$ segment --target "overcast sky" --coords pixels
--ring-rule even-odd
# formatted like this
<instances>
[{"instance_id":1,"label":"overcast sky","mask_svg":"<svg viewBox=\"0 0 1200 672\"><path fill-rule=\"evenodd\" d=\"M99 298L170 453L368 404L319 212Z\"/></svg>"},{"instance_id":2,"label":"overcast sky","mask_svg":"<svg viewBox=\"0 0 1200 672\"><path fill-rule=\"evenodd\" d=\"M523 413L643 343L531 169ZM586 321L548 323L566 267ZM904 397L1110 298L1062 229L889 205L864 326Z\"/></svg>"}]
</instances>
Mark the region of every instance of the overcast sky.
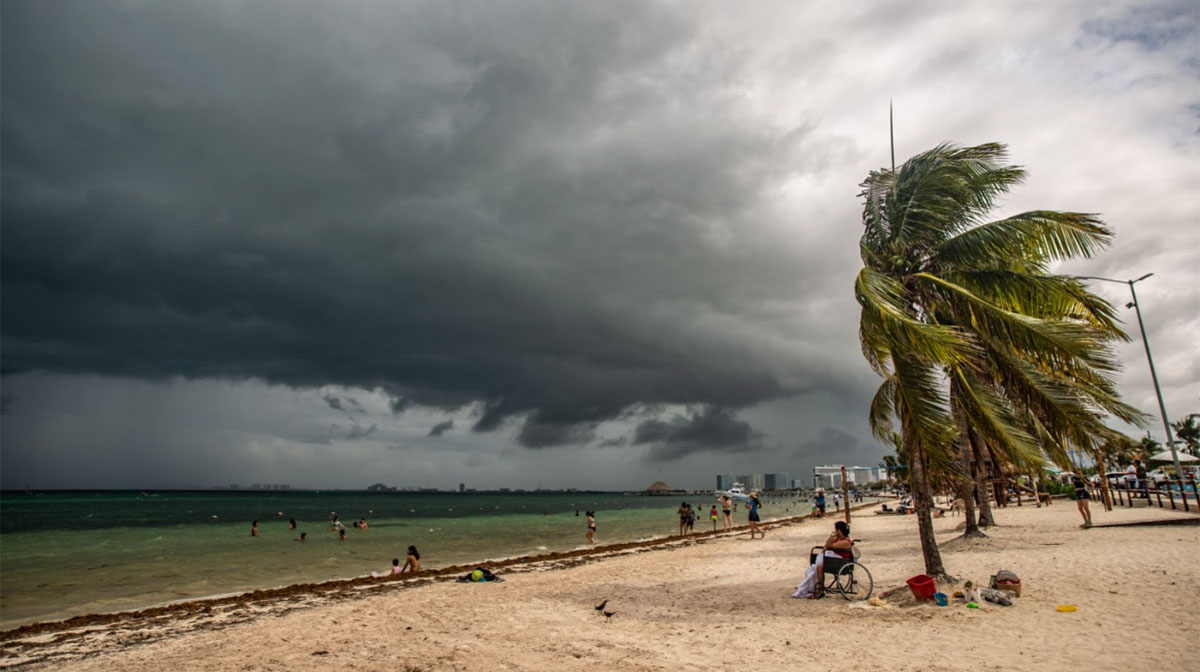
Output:
<instances>
[{"instance_id":1,"label":"overcast sky","mask_svg":"<svg viewBox=\"0 0 1200 672\"><path fill-rule=\"evenodd\" d=\"M1171 419L1200 411L1200 13L1197 3L1035 2L946 3L686 2L374 2L7 0L2 4L2 200L0 250L3 421L0 478L3 488L182 487L264 482L306 487L408 486L639 489L660 478L675 487L712 487L716 472L809 472L815 463L875 464L887 450L869 437L866 406L879 382L861 357L852 282L859 267L860 181L888 162L888 100L895 99L896 161L941 143L1003 142L1029 175L996 214L1041 208L1100 213L1116 232L1115 244L1096 259L1071 264L1065 272L1125 279L1155 273L1136 286ZM1157 419L1158 411L1134 312L1122 310L1135 341L1122 347L1124 395ZM1096 282L1095 291L1121 305L1129 287Z\"/></svg>"}]
</instances>

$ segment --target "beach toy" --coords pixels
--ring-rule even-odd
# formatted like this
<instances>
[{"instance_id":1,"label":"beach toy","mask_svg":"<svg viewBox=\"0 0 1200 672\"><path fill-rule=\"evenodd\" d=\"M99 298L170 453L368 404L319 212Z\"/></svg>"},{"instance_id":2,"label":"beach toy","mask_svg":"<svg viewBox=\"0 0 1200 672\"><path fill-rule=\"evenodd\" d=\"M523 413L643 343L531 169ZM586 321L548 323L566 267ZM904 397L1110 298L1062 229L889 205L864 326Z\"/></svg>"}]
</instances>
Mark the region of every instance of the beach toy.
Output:
<instances>
[{"instance_id":1,"label":"beach toy","mask_svg":"<svg viewBox=\"0 0 1200 672\"><path fill-rule=\"evenodd\" d=\"M968 602L966 605L967 608L975 609L979 609L980 608L978 604L977 603L972 601L973 602Z\"/></svg>"},{"instance_id":2,"label":"beach toy","mask_svg":"<svg viewBox=\"0 0 1200 672\"><path fill-rule=\"evenodd\" d=\"M477 569L470 573L470 580L474 582L479 582L483 581L483 573L481 569Z\"/></svg>"},{"instance_id":3,"label":"beach toy","mask_svg":"<svg viewBox=\"0 0 1200 672\"><path fill-rule=\"evenodd\" d=\"M940 592L936 592L933 597L938 606L947 606L948 602L948 596L945 594Z\"/></svg>"},{"instance_id":4,"label":"beach toy","mask_svg":"<svg viewBox=\"0 0 1200 672\"><path fill-rule=\"evenodd\" d=\"M1074 605L1057 605L1055 609L1059 612L1068 613L1077 611L1077 607Z\"/></svg>"},{"instance_id":5,"label":"beach toy","mask_svg":"<svg viewBox=\"0 0 1200 672\"><path fill-rule=\"evenodd\" d=\"M910 588L915 598L920 601L929 601L933 599L936 591L936 587L934 578L925 574L921 574L908 579L906 583Z\"/></svg>"}]
</instances>

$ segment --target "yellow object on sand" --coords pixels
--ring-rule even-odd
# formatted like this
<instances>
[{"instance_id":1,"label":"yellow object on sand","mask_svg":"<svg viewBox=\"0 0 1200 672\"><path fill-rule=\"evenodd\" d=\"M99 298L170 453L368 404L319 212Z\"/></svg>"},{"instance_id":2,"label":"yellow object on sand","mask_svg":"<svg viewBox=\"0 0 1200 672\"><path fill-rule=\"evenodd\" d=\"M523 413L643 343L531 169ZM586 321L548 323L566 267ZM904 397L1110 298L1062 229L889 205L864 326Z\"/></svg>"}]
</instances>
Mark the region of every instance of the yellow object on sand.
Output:
<instances>
[{"instance_id":1,"label":"yellow object on sand","mask_svg":"<svg viewBox=\"0 0 1200 672\"><path fill-rule=\"evenodd\" d=\"M1077 611L1077 607L1074 605L1057 605L1056 610L1059 612L1065 612L1063 613L1073 612Z\"/></svg>"}]
</instances>

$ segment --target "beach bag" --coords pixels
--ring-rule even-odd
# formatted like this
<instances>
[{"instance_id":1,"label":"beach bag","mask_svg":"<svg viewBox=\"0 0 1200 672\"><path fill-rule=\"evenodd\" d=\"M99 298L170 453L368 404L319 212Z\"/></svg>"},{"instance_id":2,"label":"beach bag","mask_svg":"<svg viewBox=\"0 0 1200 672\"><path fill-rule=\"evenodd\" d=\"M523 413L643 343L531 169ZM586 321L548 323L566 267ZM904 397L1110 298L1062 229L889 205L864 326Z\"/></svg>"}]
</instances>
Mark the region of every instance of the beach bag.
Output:
<instances>
[{"instance_id":1,"label":"beach bag","mask_svg":"<svg viewBox=\"0 0 1200 672\"><path fill-rule=\"evenodd\" d=\"M1021 595L1022 583L1019 577L1013 572L1009 570L999 570L996 574L991 577L989 588L1008 592L1018 597Z\"/></svg>"},{"instance_id":2,"label":"beach bag","mask_svg":"<svg viewBox=\"0 0 1200 672\"><path fill-rule=\"evenodd\" d=\"M458 579L459 582L489 582L502 581L503 579L495 575L486 568L476 568L476 569Z\"/></svg>"}]
</instances>

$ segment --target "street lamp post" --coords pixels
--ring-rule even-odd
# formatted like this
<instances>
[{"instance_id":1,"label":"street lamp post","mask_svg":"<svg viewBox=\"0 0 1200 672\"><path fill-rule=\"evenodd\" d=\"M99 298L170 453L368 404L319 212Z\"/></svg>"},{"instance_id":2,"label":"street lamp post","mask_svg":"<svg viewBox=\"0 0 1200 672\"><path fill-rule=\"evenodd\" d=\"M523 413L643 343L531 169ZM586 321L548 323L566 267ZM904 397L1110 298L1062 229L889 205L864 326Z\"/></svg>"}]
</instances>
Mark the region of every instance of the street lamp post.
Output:
<instances>
[{"instance_id":1,"label":"street lamp post","mask_svg":"<svg viewBox=\"0 0 1200 672\"><path fill-rule=\"evenodd\" d=\"M1120 280L1095 276L1074 276L1079 279L1088 279L1105 281L1129 285L1133 301L1125 307L1135 308L1152 379L1154 386L1166 437L1166 442L1172 456L1177 476L1182 479L1183 472L1171 433L1170 425L1160 388L1146 333L1134 284L1150 277L1154 274L1148 273L1136 279Z\"/></svg>"}]
</instances>

